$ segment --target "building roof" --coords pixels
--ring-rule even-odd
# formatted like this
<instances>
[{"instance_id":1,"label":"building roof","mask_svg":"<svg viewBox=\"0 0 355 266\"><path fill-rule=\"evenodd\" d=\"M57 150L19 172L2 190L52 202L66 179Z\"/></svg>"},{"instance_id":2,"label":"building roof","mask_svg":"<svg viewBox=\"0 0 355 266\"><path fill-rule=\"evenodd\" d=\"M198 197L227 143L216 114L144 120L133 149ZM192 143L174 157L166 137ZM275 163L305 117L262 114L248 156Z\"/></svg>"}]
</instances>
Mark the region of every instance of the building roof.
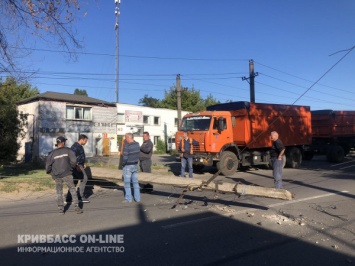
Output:
<instances>
[{"instance_id":1,"label":"building roof","mask_svg":"<svg viewBox=\"0 0 355 266\"><path fill-rule=\"evenodd\" d=\"M17 102L18 105L34 102L41 100L54 101L65 102L81 104L95 105L106 106L110 106L115 107L117 103L112 103L101 100L81 95L70 94L66 93L50 92L44 92L46 93L39 94L37 95Z\"/></svg>"}]
</instances>

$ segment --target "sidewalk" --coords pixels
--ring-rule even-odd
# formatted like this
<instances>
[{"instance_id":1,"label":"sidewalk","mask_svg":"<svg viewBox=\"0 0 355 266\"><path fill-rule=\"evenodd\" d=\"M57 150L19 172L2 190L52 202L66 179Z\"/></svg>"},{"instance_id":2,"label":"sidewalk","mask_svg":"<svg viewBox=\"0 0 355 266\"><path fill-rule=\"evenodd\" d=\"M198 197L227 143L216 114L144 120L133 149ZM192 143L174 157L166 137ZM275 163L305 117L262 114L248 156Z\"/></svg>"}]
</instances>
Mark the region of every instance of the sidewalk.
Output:
<instances>
[{"instance_id":1,"label":"sidewalk","mask_svg":"<svg viewBox=\"0 0 355 266\"><path fill-rule=\"evenodd\" d=\"M119 161L119 155L113 155L109 156L91 157L87 158L87 163L90 164L96 164L101 163L104 165L117 165L118 167ZM164 165L177 162L175 157L171 155L167 154L153 154L151 160L152 158L152 164L155 165Z\"/></svg>"}]
</instances>

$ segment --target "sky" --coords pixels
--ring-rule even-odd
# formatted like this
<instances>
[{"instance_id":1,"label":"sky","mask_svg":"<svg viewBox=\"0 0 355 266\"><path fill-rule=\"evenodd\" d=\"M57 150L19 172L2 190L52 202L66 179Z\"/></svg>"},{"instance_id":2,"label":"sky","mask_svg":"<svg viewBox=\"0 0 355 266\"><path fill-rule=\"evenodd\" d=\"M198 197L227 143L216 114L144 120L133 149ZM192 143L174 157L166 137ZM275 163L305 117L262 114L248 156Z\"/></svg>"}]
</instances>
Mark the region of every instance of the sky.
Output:
<instances>
[{"instance_id":1,"label":"sky","mask_svg":"<svg viewBox=\"0 0 355 266\"><path fill-rule=\"evenodd\" d=\"M254 60L254 71L259 73L255 78L255 102L266 103L308 105L313 110L327 109L340 110L355 110L355 49L351 50L355 44L355 1L351 0L298 0L270 1L258 0L149 0L121 0L119 22L119 83L118 98L120 103L136 104L145 96L162 99L166 91L176 84L176 75L180 74L182 86L199 90L202 98L212 95L216 99L222 102L231 101L250 101L249 82L241 78L249 76L249 60ZM77 88L86 90L90 97L112 102L116 102L116 58L115 5L114 0L100 0L98 1L85 1L79 14L80 20L76 21L77 36L82 42L83 48L78 51L77 61L72 61L56 47L37 41L27 43L33 50L31 54L21 60L38 73L28 81L42 93L48 91L71 93Z\"/></svg>"}]
</instances>

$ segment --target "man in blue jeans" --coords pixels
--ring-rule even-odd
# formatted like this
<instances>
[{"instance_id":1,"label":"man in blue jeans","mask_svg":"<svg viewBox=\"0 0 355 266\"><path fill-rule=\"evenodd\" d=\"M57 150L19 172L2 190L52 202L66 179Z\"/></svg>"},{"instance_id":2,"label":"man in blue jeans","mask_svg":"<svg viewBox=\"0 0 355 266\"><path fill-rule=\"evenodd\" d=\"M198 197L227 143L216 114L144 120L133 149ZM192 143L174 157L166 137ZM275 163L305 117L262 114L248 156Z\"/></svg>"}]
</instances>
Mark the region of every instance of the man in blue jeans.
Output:
<instances>
[{"instance_id":1,"label":"man in blue jeans","mask_svg":"<svg viewBox=\"0 0 355 266\"><path fill-rule=\"evenodd\" d=\"M283 160L283 156L285 151L285 147L281 140L279 138L279 134L275 131L274 130L271 134L272 146L270 151L270 155L273 168L273 175L275 184L275 188L280 189L282 189L282 174Z\"/></svg>"},{"instance_id":2,"label":"man in blue jeans","mask_svg":"<svg viewBox=\"0 0 355 266\"><path fill-rule=\"evenodd\" d=\"M181 172L180 176L185 178L185 172L186 166L188 163L189 173L189 177L193 179L193 145L199 145L199 142L196 141L191 138L188 137L188 133L184 131L179 147L181 162Z\"/></svg>"},{"instance_id":3,"label":"man in blue jeans","mask_svg":"<svg viewBox=\"0 0 355 266\"><path fill-rule=\"evenodd\" d=\"M123 158L122 162L123 168L123 174L125 194L125 199L123 203L132 203L132 199L131 182L133 185L134 195L134 199L136 202L140 202L140 189L138 181L138 167L140 151L140 147L139 143L134 141L132 133L125 133L125 143L123 149L123 155L122 153Z\"/></svg>"}]
</instances>

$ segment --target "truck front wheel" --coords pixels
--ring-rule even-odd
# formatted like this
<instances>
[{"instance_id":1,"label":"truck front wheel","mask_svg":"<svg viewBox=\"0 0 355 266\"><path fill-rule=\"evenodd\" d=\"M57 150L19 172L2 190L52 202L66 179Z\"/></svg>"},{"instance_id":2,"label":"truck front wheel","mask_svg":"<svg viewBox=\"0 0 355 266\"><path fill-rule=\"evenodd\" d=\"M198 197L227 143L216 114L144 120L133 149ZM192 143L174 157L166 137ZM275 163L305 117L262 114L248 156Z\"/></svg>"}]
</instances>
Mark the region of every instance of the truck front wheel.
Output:
<instances>
[{"instance_id":1,"label":"truck front wheel","mask_svg":"<svg viewBox=\"0 0 355 266\"><path fill-rule=\"evenodd\" d=\"M229 176L234 174L238 168L238 159L236 155L234 153L229 151L224 151L226 152L223 152L220 158L220 160L217 164L217 169L221 171L221 173L225 176Z\"/></svg>"}]
</instances>

